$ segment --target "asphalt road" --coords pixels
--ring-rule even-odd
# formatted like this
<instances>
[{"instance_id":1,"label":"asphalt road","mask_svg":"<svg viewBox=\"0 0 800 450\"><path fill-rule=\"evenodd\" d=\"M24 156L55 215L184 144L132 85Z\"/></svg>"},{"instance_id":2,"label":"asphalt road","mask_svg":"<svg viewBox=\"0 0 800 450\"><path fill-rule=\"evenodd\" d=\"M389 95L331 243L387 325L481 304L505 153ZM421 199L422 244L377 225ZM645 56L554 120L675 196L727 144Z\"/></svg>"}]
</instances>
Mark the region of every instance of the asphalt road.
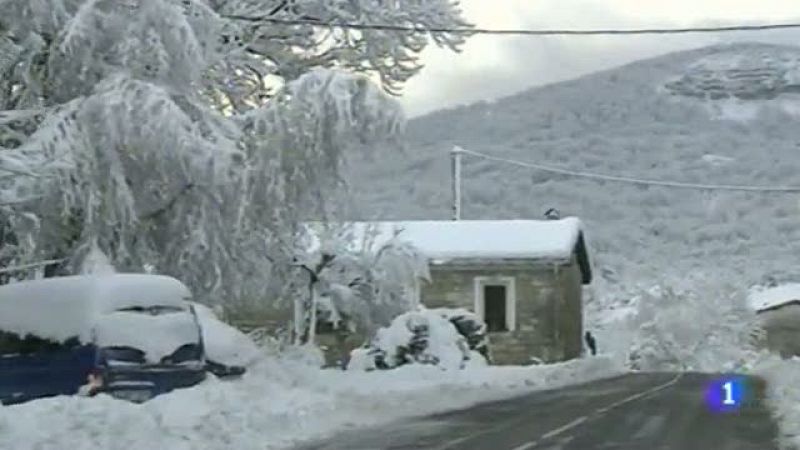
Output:
<instances>
[{"instance_id":1,"label":"asphalt road","mask_svg":"<svg viewBox=\"0 0 800 450\"><path fill-rule=\"evenodd\" d=\"M737 411L721 413L712 411L706 406L704 394L707 383L721 375L689 373L683 374L661 373L657 374L633 374L555 390L540 392L509 400L479 405L472 408L389 425L380 428L345 432L326 441L299 447L303 450L334 450L424 449L453 450L479 449L500 450L590 450L594 449L701 450L777 450L777 428L763 402L764 382L756 378L745 378L751 393Z\"/></svg>"}]
</instances>

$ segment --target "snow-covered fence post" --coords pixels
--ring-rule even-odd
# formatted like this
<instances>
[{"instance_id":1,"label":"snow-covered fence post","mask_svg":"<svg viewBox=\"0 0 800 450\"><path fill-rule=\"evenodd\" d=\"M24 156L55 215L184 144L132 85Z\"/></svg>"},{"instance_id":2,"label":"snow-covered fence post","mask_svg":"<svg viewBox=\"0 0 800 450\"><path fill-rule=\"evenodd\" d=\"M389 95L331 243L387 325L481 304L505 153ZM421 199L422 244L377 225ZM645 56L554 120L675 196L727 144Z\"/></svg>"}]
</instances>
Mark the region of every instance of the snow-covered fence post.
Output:
<instances>
[{"instance_id":1,"label":"snow-covered fence post","mask_svg":"<svg viewBox=\"0 0 800 450\"><path fill-rule=\"evenodd\" d=\"M461 220L461 161L462 149L455 145L451 151L452 170L451 175L453 202L453 220Z\"/></svg>"}]
</instances>

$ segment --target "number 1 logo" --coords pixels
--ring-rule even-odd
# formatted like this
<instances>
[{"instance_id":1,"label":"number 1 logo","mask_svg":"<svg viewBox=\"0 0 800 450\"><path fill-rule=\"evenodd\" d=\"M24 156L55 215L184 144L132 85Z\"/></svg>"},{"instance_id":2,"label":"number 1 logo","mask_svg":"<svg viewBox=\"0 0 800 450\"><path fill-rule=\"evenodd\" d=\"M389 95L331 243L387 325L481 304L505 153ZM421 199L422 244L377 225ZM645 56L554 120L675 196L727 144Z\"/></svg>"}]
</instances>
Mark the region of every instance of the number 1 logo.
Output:
<instances>
[{"instance_id":1,"label":"number 1 logo","mask_svg":"<svg viewBox=\"0 0 800 450\"><path fill-rule=\"evenodd\" d=\"M723 405L730 406L735 406L736 402L734 396L734 384L732 381L728 381L722 385L724 393Z\"/></svg>"}]
</instances>

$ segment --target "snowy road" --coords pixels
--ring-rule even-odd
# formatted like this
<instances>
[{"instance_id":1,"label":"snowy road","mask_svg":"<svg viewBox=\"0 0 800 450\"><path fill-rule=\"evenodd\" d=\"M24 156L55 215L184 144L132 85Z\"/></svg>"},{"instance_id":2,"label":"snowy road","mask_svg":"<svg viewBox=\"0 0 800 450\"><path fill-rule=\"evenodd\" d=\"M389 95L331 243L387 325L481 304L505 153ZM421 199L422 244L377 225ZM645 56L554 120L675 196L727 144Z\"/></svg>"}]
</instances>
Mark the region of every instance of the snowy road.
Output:
<instances>
[{"instance_id":1,"label":"snowy road","mask_svg":"<svg viewBox=\"0 0 800 450\"><path fill-rule=\"evenodd\" d=\"M689 373L685 374L632 374L577 386L531 394L527 396L371 430L346 432L325 442L299 447L303 450L432 449L555 450L627 449L734 450L769 450L779 448L775 442L778 431L761 399L764 385L760 379L748 378L746 383L753 387L754 398L737 412L711 413L705 405L704 390L715 375Z\"/></svg>"}]
</instances>

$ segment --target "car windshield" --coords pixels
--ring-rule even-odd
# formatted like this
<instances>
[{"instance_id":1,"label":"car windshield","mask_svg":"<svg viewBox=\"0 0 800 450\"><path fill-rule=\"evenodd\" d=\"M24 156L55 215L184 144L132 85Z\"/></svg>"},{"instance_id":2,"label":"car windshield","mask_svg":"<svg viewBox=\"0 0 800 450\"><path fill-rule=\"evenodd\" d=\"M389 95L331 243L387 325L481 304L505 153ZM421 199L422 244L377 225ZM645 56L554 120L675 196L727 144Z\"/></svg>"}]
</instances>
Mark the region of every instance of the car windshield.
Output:
<instances>
[{"instance_id":1,"label":"car windshield","mask_svg":"<svg viewBox=\"0 0 800 450\"><path fill-rule=\"evenodd\" d=\"M196 360L201 358L200 329L194 316L189 311L173 307L149 306L124 308L101 316L97 320L94 328L97 345L107 350L107 357L109 361L153 364L182 362L188 360Z\"/></svg>"},{"instance_id":2,"label":"car windshield","mask_svg":"<svg viewBox=\"0 0 800 450\"><path fill-rule=\"evenodd\" d=\"M145 352L137 348L126 346L111 346L103 348L103 359L112 366L129 365L139 365L148 363ZM188 343L182 345L175 350L172 354L162 357L158 363L163 364L179 364L194 361L202 360L202 347L197 343Z\"/></svg>"}]
</instances>

